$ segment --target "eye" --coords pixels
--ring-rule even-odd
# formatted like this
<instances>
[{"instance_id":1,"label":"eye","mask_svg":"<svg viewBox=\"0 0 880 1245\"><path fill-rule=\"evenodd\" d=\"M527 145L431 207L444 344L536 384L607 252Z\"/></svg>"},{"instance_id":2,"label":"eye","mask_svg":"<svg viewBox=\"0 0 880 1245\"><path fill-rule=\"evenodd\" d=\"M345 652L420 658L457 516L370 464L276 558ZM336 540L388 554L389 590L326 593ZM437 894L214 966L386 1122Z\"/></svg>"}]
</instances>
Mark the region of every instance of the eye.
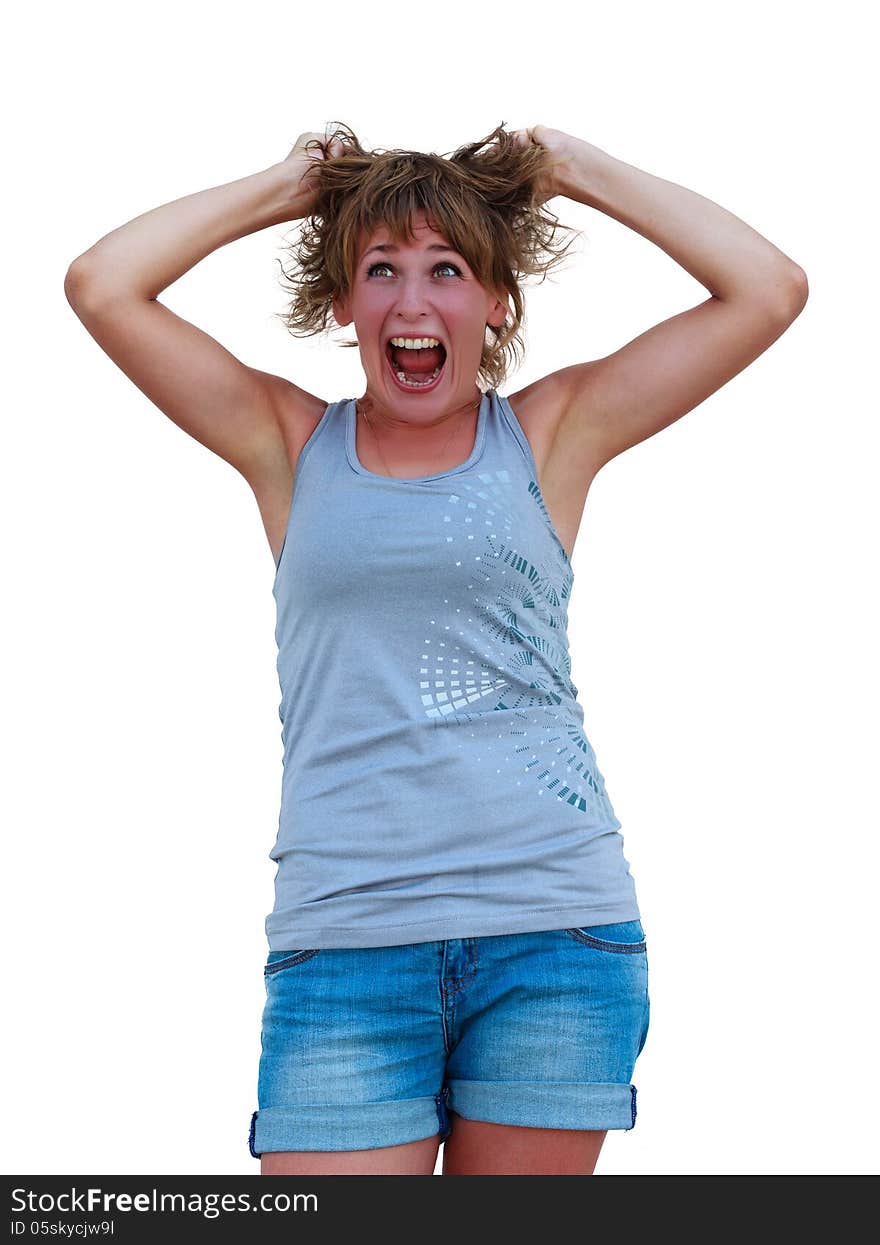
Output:
<instances>
[{"instance_id":1,"label":"eye","mask_svg":"<svg viewBox=\"0 0 880 1245\"><path fill-rule=\"evenodd\" d=\"M366 276L369 278L373 276L377 269L386 268L393 271L392 265L385 261L381 261L371 265L367 270ZM448 268L459 277L462 275L460 270L455 264L448 262L442 262L435 265L433 271L437 271L438 268Z\"/></svg>"}]
</instances>

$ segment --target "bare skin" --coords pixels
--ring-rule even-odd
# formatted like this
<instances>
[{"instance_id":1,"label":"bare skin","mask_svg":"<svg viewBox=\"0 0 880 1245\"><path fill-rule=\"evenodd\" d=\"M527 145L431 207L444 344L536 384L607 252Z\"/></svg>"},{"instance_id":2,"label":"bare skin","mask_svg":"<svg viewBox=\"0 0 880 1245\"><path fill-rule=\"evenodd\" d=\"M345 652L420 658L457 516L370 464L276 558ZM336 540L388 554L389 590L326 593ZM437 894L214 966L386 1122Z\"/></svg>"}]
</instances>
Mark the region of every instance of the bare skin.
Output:
<instances>
[{"instance_id":1,"label":"bare skin","mask_svg":"<svg viewBox=\"0 0 880 1245\"><path fill-rule=\"evenodd\" d=\"M364 1150L348 1151L266 1152L261 1155L261 1175L433 1175L439 1147L438 1136L433 1136L417 1141L395 1146Z\"/></svg>"},{"instance_id":2,"label":"bare skin","mask_svg":"<svg viewBox=\"0 0 880 1245\"><path fill-rule=\"evenodd\" d=\"M496 1124L464 1118L451 1111L449 1115L452 1130L444 1146L442 1175L592 1175L606 1135L605 1131L546 1129ZM439 1149L439 1137L434 1136L411 1143L369 1150L330 1152L266 1152L261 1157L261 1175L328 1175L347 1174L370 1175L434 1175Z\"/></svg>"},{"instance_id":3,"label":"bare skin","mask_svg":"<svg viewBox=\"0 0 880 1245\"><path fill-rule=\"evenodd\" d=\"M467 1119L449 1111L452 1130L445 1144L443 1162L443 1175L592 1175L607 1131L548 1129L497 1124Z\"/></svg>"}]
</instances>

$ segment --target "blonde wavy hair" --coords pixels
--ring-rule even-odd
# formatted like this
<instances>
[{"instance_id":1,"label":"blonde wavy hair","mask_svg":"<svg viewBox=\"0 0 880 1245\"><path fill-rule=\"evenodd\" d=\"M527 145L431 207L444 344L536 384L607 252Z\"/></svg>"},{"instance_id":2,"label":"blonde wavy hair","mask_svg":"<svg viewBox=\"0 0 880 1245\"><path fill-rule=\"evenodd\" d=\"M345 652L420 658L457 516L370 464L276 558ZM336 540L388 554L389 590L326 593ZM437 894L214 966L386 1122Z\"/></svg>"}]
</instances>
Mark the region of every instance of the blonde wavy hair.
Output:
<instances>
[{"instance_id":1,"label":"blonde wavy hair","mask_svg":"<svg viewBox=\"0 0 880 1245\"><path fill-rule=\"evenodd\" d=\"M525 321L525 302L520 283L525 277L540 276L542 282L581 231L565 226L539 202L536 186L551 162L549 153L537 143L522 144L500 125L483 139L455 150L450 158L411 150L364 150L351 128L337 121L326 128L324 140L311 139L305 148L320 148L322 157L308 177L315 190L312 212L304 219L298 238L286 246L292 260L288 269L279 261L291 301L280 317L292 335L303 338L337 327L331 301L351 293L358 259L357 248L362 229L368 238L383 224L397 244L413 239L413 218L424 210L429 223L466 261L483 288L508 294L513 308L500 328L487 325L477 379L488 389L496 389L524 356L521 330ZM329 156L332 139L339 138L345 146L340 154ZM573 234L564 245L553 246L558 232ZM337 343L344 347L357 347L357 340Z\"/></svg>"}]
</instances>

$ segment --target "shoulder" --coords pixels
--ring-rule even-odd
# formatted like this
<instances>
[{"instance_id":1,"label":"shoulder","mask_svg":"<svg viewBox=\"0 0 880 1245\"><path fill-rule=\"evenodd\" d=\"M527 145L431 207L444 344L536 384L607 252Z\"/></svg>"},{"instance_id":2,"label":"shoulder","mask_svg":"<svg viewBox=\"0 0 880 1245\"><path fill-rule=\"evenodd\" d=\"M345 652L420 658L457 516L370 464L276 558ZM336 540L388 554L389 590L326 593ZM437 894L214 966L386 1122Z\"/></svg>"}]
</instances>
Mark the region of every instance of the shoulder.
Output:
<instances>
[{"instance_id":1,"label":"shoulder","mask_svg":"<svg viewBox=\"0 0 880 1245\"><path fill-rule=\"evenodd\" d=\"M320 421L330 403L285 379L268 373L262 373L261 378L268 391L275 419L275 435L266 443L263 454L248 479L258 505L276 566L282 549L289 520L295 474L300 453Z\"/></svg>"},{"instance_id":2,"label":"shoulder","mask_svg":"<svg viewBox=\"0 0 880 1245\"><path fill-rule=\"evenodd\" d=\"M588 386L592 386L593 364L587 363L564 369L546 376L510 396L507 400L531 446L542 496L554 528L567 556L571 559L578 533L588 492L599 465L593 449L590 420L568 418L576 405L576 394L583 396Z\"/></svg>"},{"instance_id":3,"label":"shoulder","mask_svg":"<svg viewBox=\"0 0 880 1245\"><path fill-rule=\"evenodd\" d=\"M269 393L278 435L275 440L274 450L269 453L275 461L266 463L267 475L275 478L294 473L300 452L317 426L330 402L304 389L283 377L268 373L259 373Z\"/></svg>"},{"instance_id":4,"label":"shoulder","mask_svg":"<svg viewBox=\"0 0 880 1245\"><path fill-rule=\"evenodd\" d=\"M269 388L278 425L287 446L296 453L311 435L330 403L326 400L306 390L283 377L264 373Z\"/></svg>"}]
</instances>

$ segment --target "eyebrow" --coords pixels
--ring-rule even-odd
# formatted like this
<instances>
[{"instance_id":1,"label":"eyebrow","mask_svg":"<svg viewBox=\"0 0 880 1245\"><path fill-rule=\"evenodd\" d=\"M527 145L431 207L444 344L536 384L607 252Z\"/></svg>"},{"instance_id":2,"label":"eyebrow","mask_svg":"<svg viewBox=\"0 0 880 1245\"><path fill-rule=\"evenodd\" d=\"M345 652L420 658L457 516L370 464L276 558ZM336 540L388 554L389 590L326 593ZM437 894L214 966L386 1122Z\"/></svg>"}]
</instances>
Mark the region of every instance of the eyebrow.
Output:
<instances>
[{"instance_id":1,"label":"eyebrow","mask_svg":"<svg viewBox=\"0 0 880 1245\"><path fill-rule=\"evenodd\" d=\"M363 258L376 251L383 253L396 252L401 248L393 244L375 245L365 252ZM461 254L453 248L445 244L430 244L424 249L428 251L446 251L458 255Z\"/></svg>"}]
</instances>

